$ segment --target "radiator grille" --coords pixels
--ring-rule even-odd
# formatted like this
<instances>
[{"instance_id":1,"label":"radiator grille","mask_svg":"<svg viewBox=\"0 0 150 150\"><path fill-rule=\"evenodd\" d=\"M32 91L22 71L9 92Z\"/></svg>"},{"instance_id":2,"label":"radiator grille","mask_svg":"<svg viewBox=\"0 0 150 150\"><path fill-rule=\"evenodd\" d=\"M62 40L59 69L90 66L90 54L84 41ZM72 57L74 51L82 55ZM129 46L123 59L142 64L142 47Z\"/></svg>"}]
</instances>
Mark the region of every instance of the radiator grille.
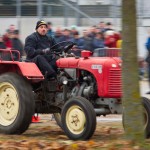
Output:
<instances>
[{"instance_id":1,"label":"radiator grille","mask_svg":"<svg viewBox=\"0 0 150 150\"><path fill-rule=\"evenodd\" d=\"M108 93L109 95L118 96L120 95L121 97L122 93L122 89L121 78L121 69L110 69L109 73L108 88Z\"/></svg>"}]
</instances>

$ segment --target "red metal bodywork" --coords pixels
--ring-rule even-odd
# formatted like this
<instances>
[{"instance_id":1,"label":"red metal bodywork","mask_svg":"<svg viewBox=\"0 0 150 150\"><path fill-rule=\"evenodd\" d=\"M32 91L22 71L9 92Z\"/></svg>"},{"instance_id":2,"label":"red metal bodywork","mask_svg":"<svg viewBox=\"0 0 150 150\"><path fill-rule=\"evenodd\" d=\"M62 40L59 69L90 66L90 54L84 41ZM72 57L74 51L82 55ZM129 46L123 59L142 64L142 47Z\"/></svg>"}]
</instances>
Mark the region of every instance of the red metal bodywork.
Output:
<instances>
[{"instance_id":1,"label":"red metal bodywork","mask_svg":"<svg viewBox=\"0 0 150 150\"><path fill-rule=\"evenodd\" d=\"M24 62L14 61L0 61L0 74L2 74L6 72L14 72L20 74L33 82L38 82L44 79L44 77L37 66L36 65L35 63Z\"/></svg>"},{"instance_id":2,"label":"red metal bodywork","mask_svg":"<svg viewBox=\"0 0 150 150\"><path fill-rule=\"evenodd\" d=\"M2 74L8 72L12 72L17 73L25 77L29 80L33 82L38 82L44 79L44 77L39 69L36 65L35 63L23 62L18 61L20 60L20 52L18 50L14 50L0 49L0 74ZM12 61L6 61L7 57L6 59L5 56L10 56L11 60ZM17 61L14 60L13 54L17 53L15 54L17 54Z\"/></svg>"},{"instance_id":3,"label":"red metal bodywork","mask_svg":"<svg viewBox=\"0 0 150 150\"><path fill-rule=\"evenodd\" d=\"M77 59L73 57L69 58L61 58L58 60L57 61L57 66L60 68L74 68L88 71L89 72L94 76L97 82L98 96L100 97L117 98L121 98L122 94L121 83L121 59L116 57L91 57L79 58Z\"/></svg>"}]
</instances>

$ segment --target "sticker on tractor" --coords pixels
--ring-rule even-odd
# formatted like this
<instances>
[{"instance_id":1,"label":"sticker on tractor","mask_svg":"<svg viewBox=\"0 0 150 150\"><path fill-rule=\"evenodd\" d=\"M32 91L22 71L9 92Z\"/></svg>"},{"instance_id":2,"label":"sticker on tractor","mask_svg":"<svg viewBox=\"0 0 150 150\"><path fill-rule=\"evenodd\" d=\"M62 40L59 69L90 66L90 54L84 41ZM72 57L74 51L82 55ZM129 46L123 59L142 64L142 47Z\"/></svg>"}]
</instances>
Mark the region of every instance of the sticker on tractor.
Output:
<instances>
[{"instance_id":1,"label":"sticker on tractor","mask_svg":"<svg viewBox=\"0 0 150 150\"><path fill-rule=\"evenodd\" d=\"M92 65L91 68L93 69L97 69L99 73L102 73L102 65Z\"/></svg>"}]
</instances>

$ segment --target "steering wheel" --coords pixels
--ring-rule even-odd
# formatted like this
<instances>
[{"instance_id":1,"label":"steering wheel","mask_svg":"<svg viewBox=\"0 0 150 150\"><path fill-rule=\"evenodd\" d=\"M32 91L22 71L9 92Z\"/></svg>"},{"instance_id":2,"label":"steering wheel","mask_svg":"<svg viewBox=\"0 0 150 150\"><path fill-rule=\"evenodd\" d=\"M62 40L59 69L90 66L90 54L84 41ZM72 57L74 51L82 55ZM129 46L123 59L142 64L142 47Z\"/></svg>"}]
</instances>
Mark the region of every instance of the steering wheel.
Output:
<instances>
[{"instance_id":1,"label":"steering wheel","mask_svg":"<svg viewBox=\"0 0 150 150\"><path fill-rule=\"evenodd\" d=\"M59 52L58 53L66 52L64 53L66 53L76 44L70 41L63 41L61 42L60 42L54 45L50 48L51 50L56 52L56 54L58 50Z\"/></svg>"}]
</instances>

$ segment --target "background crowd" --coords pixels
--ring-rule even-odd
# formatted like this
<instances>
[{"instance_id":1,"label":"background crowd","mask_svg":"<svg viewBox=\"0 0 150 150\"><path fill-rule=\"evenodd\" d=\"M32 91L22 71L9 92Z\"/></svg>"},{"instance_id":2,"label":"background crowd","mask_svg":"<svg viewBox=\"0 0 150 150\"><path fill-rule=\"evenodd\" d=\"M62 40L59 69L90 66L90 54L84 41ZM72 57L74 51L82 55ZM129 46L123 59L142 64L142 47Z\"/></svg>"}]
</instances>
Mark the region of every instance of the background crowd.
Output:
<instances>
[{"instance_id":1,"label":"background crowd","mask_svg":"<svg viewBox=\"0 0 150 150\"><path fill-rule=\"evenodd\" d=\"M57 27L53 31L53 26L51 22L47 22L48 27L48 31L47 35L49 36L53 36L55 38L56 42L69 41L76 43L76 48L74 48L72 52L76 55L79 56L81 55L81 51L84 50L88 50L92 52L100 48L119 48L119 52L121 49L122 42L121 35L121 31L116 31L113 26L111 22L99 22L99 24L86 28L85 28L81 31L79 31L77 26L73 25L69 28ZM11 24L6 31L4 35L0 35L0 49L13 50L18 50L20 53L20 57L25 56L24 47L24 45L19 35L20 34L18 28L17 30L15 25ZM139 58L139 67L140 77L143 78L146 68L144 59ZM14 54L14 60L16 59L17 61L18 57L18 56Z\"/></svg>"},{"instance_id":2,"label":"background crowd","mask_svg":"<svg viewBox=\"0 0 150 150\"><path fill-rule=\"evenodd\" d=\"M95 49L100 48L106 48L104 47L113 48L121 48L121 33L113 29L113 26L111 22L106 22L108 23L102 22L101 21L98 25L92 26L79 32L77 27L73 25L69 30L68 28L62 29L61 27L57 27L54 32L53 28L52 30L52 24L51 22L47 22L48 26L48 31L47 35L53 36L55 38L56 42L69 41L76 43L76 49L74 49L73 53L74 53L78 56L80 56L81 51L84 50L89 50L93 52ZM23 44L19 36L19 30L16 29L15 25L11 24L4 35L0 35L0 48L4 49L13 50L19 50L21 56L25 54L23 50Z\"/></svg>"}]
</instances>

